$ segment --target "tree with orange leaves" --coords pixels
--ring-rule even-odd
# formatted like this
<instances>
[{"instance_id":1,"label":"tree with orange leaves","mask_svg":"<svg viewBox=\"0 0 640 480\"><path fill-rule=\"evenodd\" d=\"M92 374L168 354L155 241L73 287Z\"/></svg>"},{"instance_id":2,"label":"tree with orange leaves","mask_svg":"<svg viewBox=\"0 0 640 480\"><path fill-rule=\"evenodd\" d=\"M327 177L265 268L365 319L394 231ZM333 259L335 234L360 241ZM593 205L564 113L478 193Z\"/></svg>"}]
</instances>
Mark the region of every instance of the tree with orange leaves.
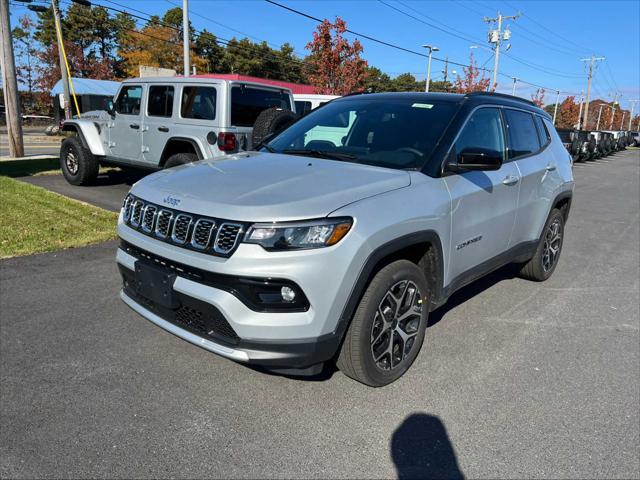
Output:
<instances>
[{"instance_id":1,"label":"tree with orange leaves","mask_svg":"<svg viewBox=\"0 0 640 480\"><path fill-rule=\"evenodd\" d=\"M463 67L464 76L462 78L458 75L454 83L454 91L457 93L468 93L478 91L487 91L490 84L490 79L485 77L485 73L484 69L479 69L472 53L470 53L469 67Z\"/></svg>"},{"instance_id":2,"label":"tree with orange leaves","mask_svg":"<svg viewBox=\"0 0 640 480\"><path fill-rule=\"evenodd\" d=\"M325 19L313 33L313 40L306 45L306 49L310 50L309 62L311 69L308 79L309 83L315 87L317 93L326 94L344 95L358 90L363 87L367 74L367 62L360 57L363 47L357 39L351 43L343 36L347 29L346 22L337 16L334 24Z\"/></svg>"}]
</instances>

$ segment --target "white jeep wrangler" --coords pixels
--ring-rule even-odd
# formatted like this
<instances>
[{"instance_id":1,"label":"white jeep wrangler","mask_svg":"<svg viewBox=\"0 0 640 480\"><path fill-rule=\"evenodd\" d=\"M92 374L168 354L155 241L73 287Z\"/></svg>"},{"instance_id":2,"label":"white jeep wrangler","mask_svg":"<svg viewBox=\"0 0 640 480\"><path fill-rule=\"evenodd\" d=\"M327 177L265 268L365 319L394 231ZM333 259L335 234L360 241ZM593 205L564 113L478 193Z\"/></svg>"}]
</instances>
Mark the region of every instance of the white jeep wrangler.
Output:
<instances>
[{"instance_id":1,"label":"white jeep wrangler","mask_svg":"<svg viewBox=\"0 0 640 480\"><path fill-rule=\"evenodd\" d=\"M135 78L123 82L109 111L93 112L88 116L64 122L62 130L75 133L62 142L60 157L61 169L68 182L75 185L89 184L96 178L100 165L111 165L149 169L162 169L198 160L215 158L251 148L261 142L268 135L283 128L295 119L295 108L291 90L253 82L181 77L162 78Z\"/></svg>"}]
</instances>

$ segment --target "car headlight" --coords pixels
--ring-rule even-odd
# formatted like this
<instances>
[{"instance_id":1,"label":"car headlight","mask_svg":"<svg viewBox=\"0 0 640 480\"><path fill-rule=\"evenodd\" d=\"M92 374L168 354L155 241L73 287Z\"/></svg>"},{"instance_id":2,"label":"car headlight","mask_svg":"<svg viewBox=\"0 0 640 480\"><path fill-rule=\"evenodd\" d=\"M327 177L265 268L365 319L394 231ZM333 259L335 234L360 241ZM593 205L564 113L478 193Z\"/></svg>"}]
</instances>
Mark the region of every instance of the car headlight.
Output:
<instances>
[{"instance_id":1,"label":"car headlight","mask_svg":"<svg viewBox=\"0 0 640 480\"><path fill-rule=\"evenodd\" d=\"M273 223L261 223L252 225L245 235L244 242L261 245L265 249L274 251L318 248L330 246L339 242L349 231L353 223L353 219L346 217L339 217L301 222Z\"/></svg>"}]
</instances>

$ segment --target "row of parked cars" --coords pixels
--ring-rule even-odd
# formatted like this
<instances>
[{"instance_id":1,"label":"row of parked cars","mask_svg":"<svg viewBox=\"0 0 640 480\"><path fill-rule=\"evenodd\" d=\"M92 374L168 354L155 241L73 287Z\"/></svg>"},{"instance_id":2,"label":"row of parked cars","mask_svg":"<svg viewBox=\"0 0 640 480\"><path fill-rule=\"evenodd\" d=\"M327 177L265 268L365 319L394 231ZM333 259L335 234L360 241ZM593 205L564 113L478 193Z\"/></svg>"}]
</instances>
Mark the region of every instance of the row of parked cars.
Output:
<instances>
[{"instance_id":1,"label":"row of parked cars","mask_svg":"<svg viewBox=\"0 0 640 480\"><path fill-rule=\"evenodd\" d=\"M571 155L574 162L583 162L608 156L618 151L624 150L629 146L640 146L640 132L628 131L591 131L571 129L557 129L560 137L566 149Z\"/></svg>"}]
</instances>

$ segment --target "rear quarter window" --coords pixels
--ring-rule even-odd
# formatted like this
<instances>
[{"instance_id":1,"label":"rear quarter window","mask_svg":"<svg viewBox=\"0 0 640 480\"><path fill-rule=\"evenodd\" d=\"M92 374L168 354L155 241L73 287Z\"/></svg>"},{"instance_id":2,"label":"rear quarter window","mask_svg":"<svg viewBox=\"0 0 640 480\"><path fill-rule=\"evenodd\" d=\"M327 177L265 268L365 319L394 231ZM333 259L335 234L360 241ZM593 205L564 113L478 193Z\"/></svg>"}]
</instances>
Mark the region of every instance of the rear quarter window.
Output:
<instances>
[{"instance_id":1,"label":"rear quarter window","mask_svg":"<svg viewBox=\"0 0 640 480\"><path fill-rule=\"evenodd\" d=\"M520 110L504 109L504 113L507 126L509 145L509 159L515 159L538 152L541 148L538 131L532 114Z\"/></svg>"},{"instance_id":2,"label":"rear quarter window","mask_svg":"<svg viewBox=\"0 0 640 480\"><path fill-rule=\"evenodd\" d=\"M266 109L274 107L291 110L291 103L289 94L281 91L237 86L233 86L231 92L231 125L238 126L252 127L260 113Z\"/></svg>"},{"instance_id":3,"label":"rear quarter window","mask_svg":"<svg viewBox=\"0 0 640 480\"><path fill-rule=\"evenodd\" d=\"M182 91L181 106L181 117L186 118L202 120L215 120L216 116L216 105L217 91L215 87L185 86Z\"/></svg>"}]
</instances>

